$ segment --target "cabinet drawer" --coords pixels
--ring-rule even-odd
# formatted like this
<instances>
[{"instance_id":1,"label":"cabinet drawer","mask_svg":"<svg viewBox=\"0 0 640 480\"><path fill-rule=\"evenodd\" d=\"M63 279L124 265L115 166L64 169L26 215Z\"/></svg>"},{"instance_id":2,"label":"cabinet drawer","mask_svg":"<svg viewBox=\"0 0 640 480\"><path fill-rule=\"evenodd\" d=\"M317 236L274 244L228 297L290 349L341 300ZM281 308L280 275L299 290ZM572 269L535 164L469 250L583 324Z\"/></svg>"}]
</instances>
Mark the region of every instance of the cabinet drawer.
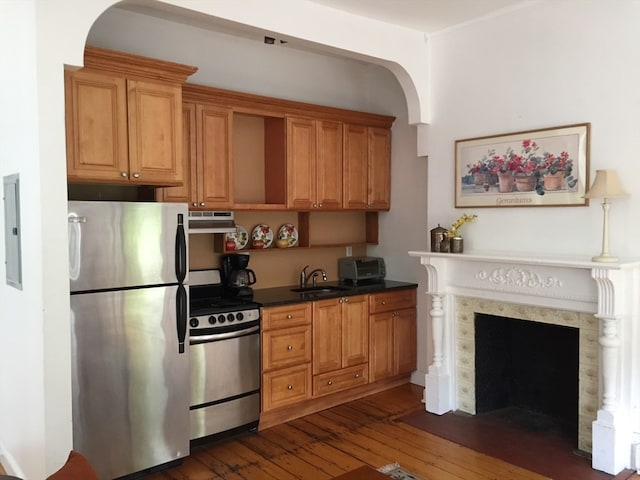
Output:
<instances>
[{"instance_id":1,"label":"cabinet drawer","mask_svg":"<svg viewBox=\"0 0 640 480\"><path fill-rule=\"evenodd\" d=\"M299 366L278 370L263 374L263 411L267 411L295 403L307 399L311 397L311 368L310 364L306 364Z\"/></svg>"},{"instance_id":2,"label":"cabinet drawer","mask_svg":"<svg viewBox=\"0 0 640 480\"><path fill-rule=\"evenodd\" d=\"M279 307L271 307L262 309L262 329L267 330L307 324L311 324L311 303L307 302L298 304Z\"/></svg>"},{"instance_id":3,"label":"cabinet drawer","mask_svg":"<svg viewBox=\"0 0 640 480\"><path fill-rule=\"evenodd\" d=\"M315 397L332 393L368 383L368 364L365 363L360 365L314 376L313 379L313 391Z\"/></svg>"},{"instance_id":4,"label":"cabinet drawer","mask_svg":"<svg viewBox=\"0 0 640 480\"><path fill-rule=\"evenodd\" d=\"M311 361L311 325L275 330L263 332L262 337L262 363L264 371L309 362Z\"/></svg>"},{"instance_id":5,"label":"cabinet drawer","mask_svg":"<svg viewBox=\"0 0 640 480\"><path fill-rule=\"evenodd\" d=\"M410 289L397 290L378 293L370 295L369 300L369 312L372 314L376 313L401 309L415 307L416 303L416 291L415 287Z\"/></svg>"}]
</instances>

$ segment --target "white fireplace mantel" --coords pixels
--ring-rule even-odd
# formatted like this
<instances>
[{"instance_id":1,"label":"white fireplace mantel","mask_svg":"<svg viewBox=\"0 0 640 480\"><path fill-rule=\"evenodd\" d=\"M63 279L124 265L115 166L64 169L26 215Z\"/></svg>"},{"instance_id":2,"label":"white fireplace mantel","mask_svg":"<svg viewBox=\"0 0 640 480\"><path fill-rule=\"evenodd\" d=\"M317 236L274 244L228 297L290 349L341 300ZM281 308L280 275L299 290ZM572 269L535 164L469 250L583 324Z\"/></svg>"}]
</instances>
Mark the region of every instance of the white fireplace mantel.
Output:
<instances>
[{"instance_id":1,"label":"white fireplace mantel","mask_svg":"<svg viewBox=\"0 0 640 480\"><path fill-rule=\"evenodd\" d=\"M474 252L459 254L432 252L410 251L408 255L418 257L427 270L428 282L427 294L431 296L431 333L433 345L433 359L425 378L425 402L427 411L437 414L443 414L457 408L455 368L456 361L455 316L454 297L459 296L472 297L518 304L590 313L599 319L600 371L600 401L596 420L592 423L592 467L615 475L624 468L637 467L640 459L635 456L640 444L640 354L634 346L640 341L638 318L640 314L640 259L624 260L614 263L596 263L587 258L542 256L538 254L501 254L493 252Z\"/></svg>"}]
</instances>

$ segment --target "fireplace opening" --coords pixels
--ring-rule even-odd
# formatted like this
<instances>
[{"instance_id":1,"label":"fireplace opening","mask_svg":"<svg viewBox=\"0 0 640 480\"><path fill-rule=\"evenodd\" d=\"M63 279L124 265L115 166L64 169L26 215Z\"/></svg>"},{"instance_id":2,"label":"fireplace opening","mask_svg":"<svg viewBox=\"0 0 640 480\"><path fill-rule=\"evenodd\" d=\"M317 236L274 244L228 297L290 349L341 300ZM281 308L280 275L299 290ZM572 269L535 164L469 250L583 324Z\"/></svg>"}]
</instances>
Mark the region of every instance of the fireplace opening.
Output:
<instances>
[{"instance_id":1,"label":"fireplace opening","mask_svg":"<svg viewBox=\"0 0 640 480\"><path fill-rule=\"evenodd\" d=\"M548 431L553 430L577 443L578 427L579 329L563 326L475 313L475 380L476 414L489 414L502 416L504 420L518 428L537 431Z\"/></svg>"}]
</instances>

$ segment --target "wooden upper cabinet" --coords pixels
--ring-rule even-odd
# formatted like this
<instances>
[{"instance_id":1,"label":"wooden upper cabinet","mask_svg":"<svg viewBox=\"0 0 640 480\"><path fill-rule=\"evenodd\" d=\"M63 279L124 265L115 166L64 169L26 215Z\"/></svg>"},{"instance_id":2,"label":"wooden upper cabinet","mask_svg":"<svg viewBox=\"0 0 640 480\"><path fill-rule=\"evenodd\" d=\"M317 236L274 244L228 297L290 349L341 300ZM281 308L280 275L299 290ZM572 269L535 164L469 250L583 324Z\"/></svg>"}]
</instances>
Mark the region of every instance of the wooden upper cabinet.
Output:
<instances>
[{"instance_id":1,"label":"wooden upper cabinet","mask_svg":"<svg viewBox=\"0 0 640 480\"><path fill-rule=\"evenodd\" d=\"M233 200L231 149L232 121L232 110L228 108L189 102L184 102L183 107L183 129L182 136L183 152L181 157L186 174L183 186L158 189L156 198L160 201L188 203L191 210L204 209L227 209L231 207Z\"/></svg>"},{"instance_id":2,"label":"wooden upper cabinet","mask_svg":"<svg viewBox=\"0 0 640 480\"><path fill-rule=\"evenodd\" d=\"M197 68L87 46L85 50L85 68L75 71L65 70L65 87L68 182L119 183L146 185L182 185L185 176L182 158L182 106L181 85Z\"/></svg>"},{"instance_id":3,"label":"wooden upper cabinet","mask_svg":"<svg viewBox=\"0 0 640 480\"><path fill-rule=\"evenodd\" d=\"M345 124L344 129L344 187L343 192L344 208L353 209L388 210L390 206L390 184L391 134L390 129L350 124Z\"/></svg>"},{"instance_id":4,"label":"wooden upper cabinet","mask_svg":"<svg viewBox=\"0 0 640 480\"><path fill-rule=\"evenodd\" d=\"M231 208L233 201L232 163L231 159L232 113L231 109L209 105L196 105L197 164L198 202L198 207L210 209L215 208Z\"/></svg>"},{"instance_id":5,"label":"wooden upper cabinet","mask_svg":"<svg viewBox=\"0 0 640 480\"><path fill-rule=\"evenodd\" d=\"M99 181L128 180L129 164L128 156L127 103L126 79L85 71L65 71L66 134L67 152L67 170L69 181Z\"/></svg>"},{"instance_id":6,"label":"wooden upper cabinet","mask_svg":"<svg viewBox=\"0 0 640 480\"><path fill-rule=\"evenodd\" d=\"M184 174L182 156L182 106L181 87L135 80L127 80L129 155L129 179L137 183L148 185L162 185L183 184Z\"/></svg>"},{"instance_id":7,"label":"wooden upper cabinet","mask_svg":"<svg viewBox=\"0 0 640 480\"><path fill-rule=\"evenodd\" d=\"M304 210L325 209L338 209L342 207L342 126L340 122L318 120L288 116L286 122L287 164L287 208Z\"/></svg>"},{"instance_id":8,"label":"wooden upper cabinet","mask_svg":"<svg viewBox=\"0 0 640 480\"><path fill-rule=\"evenodd\" d=\"M156 189L156 201L167 202L187 203L191 206L197 206L197 184L196 131L196 111L195 104L191 103L184 103L182 110L182 151L181 160L183 164L184 182L181 186L161 188Z\"/></svg>"}]
</instances>

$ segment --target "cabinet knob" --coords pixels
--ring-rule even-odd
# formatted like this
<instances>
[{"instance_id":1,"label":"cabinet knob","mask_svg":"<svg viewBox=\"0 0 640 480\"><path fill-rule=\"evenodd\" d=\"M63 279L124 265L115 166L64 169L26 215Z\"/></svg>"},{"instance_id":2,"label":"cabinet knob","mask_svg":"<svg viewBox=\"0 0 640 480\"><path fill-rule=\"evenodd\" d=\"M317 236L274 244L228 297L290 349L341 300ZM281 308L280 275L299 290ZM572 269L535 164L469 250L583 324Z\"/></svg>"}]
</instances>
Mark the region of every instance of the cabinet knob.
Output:
<instances>
[{"instance_id":1,"label":"cabinet knob","mask_svg":"<svg viewBox=\"0 0 640 480\"><path fill-rule=\"evenodd\" d=\"M287 319L292 319L293 318L292 314L287 314Z\"/></svg>"},{"instance_id":2,"label":"cabinet knob","mask_svg":"<svg viewBox=\"0 0 640 480\"><path fill-rule=\"evenodd\" d=\"M287 348L287 350L291 351L293 348L293 346L292 345L288 345Z\"/></svg>"},{"instance_id":3,"label":"cabinet knob","mask_svg":"<svg viewBox=\"0 0 640 480\"><path fill-rule=\"evenodd\" d=\"M344 298L344 303L349 303L349 298L347 297Z\"/></svg>"},{"instance_id":4,"label":"cabinet knob","mask_svg":"<svg viewBox=\"0 0 640 480\"><path fill-rule=\"evenodd\" d=\"M360 378L360 374L358 373L356 373L355 376L356 379L359 379Z\"/></svg>"},{"instance_id":5,"label":"cabinet knob","mask_svg":"<svg viewBox=\"0 0 640 480\"><path fill-rule=\"evenodd\" d=\"M382 303L382 305L386 305L386 300L384 300L380 303Z\"/></svg>"},{"instance_id":6,"label":"cabinet knob","mask_svg":"<svg viewBox=\"0 0 640 480\"><path fill-rule=\"evenodd\" d=\"M121 176L126 178L127 176L128 178L128 173L126 172L121 172Z\"/></svg>"},{"instance_id":7,"label":"cabinet knob","mask_svg":"<svg viewBox=\"0 0 640 480\"><path fill-rule=\"evenodd\" d=\"M287 388L288 390L292 390L293 388L293 386L292 385L288 385Z\"/></svg>"},{"instance_id":8,"label":"cabinet knob","mask_svg":"<svg viewBox=\"0 0 640 480\"><path fill-rule=\"evenodd\" d=\"M338 301L339 305L340 304L344 303L344 298L340 298Z\"/></svg>"},{"instance_id":9,"label":"cabinet knob","mask_svg":"<svg viewBox=\"0 0 640 480\"><path fill-rule=\"evenodd\" d=\"M138 172L134 172L136 173L133 173L133 178L137 178L136 179L140 177L140 174Z\"/></svg>"},{"instance_id":10,"label":"cabinet knob","mask_svg":"<svg viewBox=\"0 0 640 480\"><path fill-rule=\"evenodd\" d=\"M197 207L198 205L198 203L197 202L193 202L192 205L193 207Z\"/></svg>"},{"instance_id":11,"label":"cabinet knob","mask_svg":"<svg viewBox=\"0 0 640 480\"><path fill-rule=\"evenodd\" d=\"M321 202L318 206L318 208L323 208L323 204Z\"/></svg>"},{"instance_id":12,"label":"cabinet knob","mask_svg":"<svg viewBox=\"0 0 640 480\"><path fill-rule=\"evenodd\" d=\"M332 385L333 383L332 379L331 381L330 379L327 383L328 385Z\"/></svg>"},{"instance_id":13,"label":"cabinet knob","mask_svg":"<svg viewBox=\"0 0 640 480\"><path fill-rule=\"evenodd\" d=\"M313 208L318 208L318 204L314 203L312 205Z\"/></svg>"},{"instance_id":14,"label":"cabinet knob","mask_svg":"<svg viewBox=\"0 0 640 480\"><path fill-rule=\"evenodd\" d=\"M202 207L206 206L205 202L200 202L200 206Z\"/></svg>"}]
</instances>

